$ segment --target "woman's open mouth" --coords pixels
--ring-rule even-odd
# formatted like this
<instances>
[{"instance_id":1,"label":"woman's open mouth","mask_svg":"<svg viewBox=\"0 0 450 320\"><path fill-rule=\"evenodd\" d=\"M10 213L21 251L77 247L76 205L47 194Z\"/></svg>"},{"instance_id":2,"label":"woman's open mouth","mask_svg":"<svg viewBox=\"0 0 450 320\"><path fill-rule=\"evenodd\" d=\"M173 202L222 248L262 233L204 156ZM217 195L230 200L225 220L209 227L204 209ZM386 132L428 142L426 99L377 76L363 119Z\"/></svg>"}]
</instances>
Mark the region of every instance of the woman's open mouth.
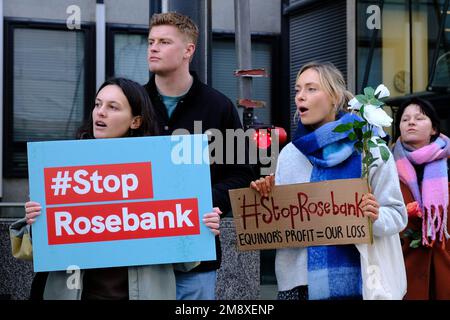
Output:
<instances>
[{"instance_id":1,"label":"woman's open mouth","mask_svg":"<svg viewBox=\"0 0 450 320\"><path fill-rule=\"evenodd\" d=\"M308 108L304 107L299 107L299 109L298 109L300 113L300 115L304 115L308 110Z\"/></svg>"},{"instance_id":2,"label":"woman's open mouth","mask_svg":"<svg viewBox=\"0 0 450 320\"><path fill-rule=\"evenodd\" d=\"M104 128L108 126L103 122L101 121L96 121L95 124L95 126Z\"/></svg>"}]
</instances>

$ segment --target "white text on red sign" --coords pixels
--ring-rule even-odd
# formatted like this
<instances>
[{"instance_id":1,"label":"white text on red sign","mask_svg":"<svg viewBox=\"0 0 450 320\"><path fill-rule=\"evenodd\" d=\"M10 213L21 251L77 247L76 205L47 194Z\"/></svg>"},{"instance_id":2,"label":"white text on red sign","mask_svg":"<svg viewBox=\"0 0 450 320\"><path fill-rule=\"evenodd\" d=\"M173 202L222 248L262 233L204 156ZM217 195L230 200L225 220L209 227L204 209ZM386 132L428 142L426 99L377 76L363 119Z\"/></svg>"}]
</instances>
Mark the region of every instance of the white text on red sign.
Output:
<instances>
[{"instance_id":1,"label":"white text on red sign","mask_svg":"<svg viewBox=\"0 0 450 320\"><path fill-rule=\"evenodd\" d=\"M94 165L48 168L44 169L46 197L46 205L91 202L111 201L115 200L148 199L153 198L153 191L151 167L151 162L144 162L140 163L133 163L98 165Z\"/></svg>"}]
</instances>

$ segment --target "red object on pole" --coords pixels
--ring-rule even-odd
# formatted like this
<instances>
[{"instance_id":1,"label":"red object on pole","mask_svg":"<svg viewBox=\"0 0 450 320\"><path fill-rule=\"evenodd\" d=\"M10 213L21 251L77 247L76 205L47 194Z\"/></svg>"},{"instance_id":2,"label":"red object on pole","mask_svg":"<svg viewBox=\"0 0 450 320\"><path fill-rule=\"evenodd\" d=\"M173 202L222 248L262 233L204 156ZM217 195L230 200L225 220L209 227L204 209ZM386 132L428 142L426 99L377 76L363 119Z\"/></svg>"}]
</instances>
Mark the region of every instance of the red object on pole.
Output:
<instances>
[{"instance_id":1,"label":"red object on pole","mask_svg":"<svg viewBox=\"0 0 450 320\"><path fill-rule=\"evenodd\" d=\"M276 127L272 126L273 127L263 127L257 128L253 138L258 148L262 149L266 149L270 147L272 143L273 136L277 134L279 142L279 146L280 146L284 145L287 139L287 134L284 128L280 127Z\"/></svg>"},{"instance_id":2,"label":"red object on pole","mask_svg":"<svg viewBox=\"0 0 450 320\"><path fill-rule=\"evenodd\" d=\"M245 69L235 70L234 73L235 76L248 77L266 77L268 76L265 69L263 68L260 68L256 69Z\"/></svg>"},{"instance_id":3,"label":"red object on pole","mask_svg":"<svg viewBox=\"0 0 450 320\"><path fill-rule=\"evenodd\" d=\"M275 127L275 131L276 130L278 134L279 144L281 146L285 144L287 140L287 134L284 128L280 127Z\"/></svg>"},{"instance_id":4,"label":"red object on pole","mask_svg":"<svg viewBox=\"0 0 450 320\"><path fill-rule=\"evenodd\" d=\"M266 106L266 104L264 101L247 99L238 99L238 105L239 107L252 108L262 108Z\"/></svg>"}]
</instances>

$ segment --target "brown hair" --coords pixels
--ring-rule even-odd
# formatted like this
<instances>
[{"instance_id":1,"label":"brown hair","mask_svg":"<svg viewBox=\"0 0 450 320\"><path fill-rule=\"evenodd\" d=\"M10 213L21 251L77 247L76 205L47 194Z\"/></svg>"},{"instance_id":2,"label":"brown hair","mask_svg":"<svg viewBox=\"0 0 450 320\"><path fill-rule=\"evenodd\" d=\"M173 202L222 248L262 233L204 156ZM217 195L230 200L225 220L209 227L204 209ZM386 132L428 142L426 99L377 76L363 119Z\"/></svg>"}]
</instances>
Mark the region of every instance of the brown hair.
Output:
<instances>
[{"instance_id":1,"label":"brown hair","mask_svg":"<svg viewBox=\"0 0 450 320\"><path fill-rule=\"evenodd\" d=\"M140 127L136 129L129 129L127 136L131 137L146 136L153 136L158 134L158 127L153 105L148 95L143 86L129 79L123 78L112 78L107 80L101 85L96 94L96 97L103 88L109 85L115 85L119 87L126 97L130 105L133 116L140 116L142 120ZM93 119L91 111L89 119L85 122L83 126L79 128L76 137L79 139L94 139L93 126Z\"/></svg>"},{"instance_id":2,"label":"brown hair","mask_svg":"<svg viewBox=\"0 0 450 320\"><path fill-rule=\"evenodd\" d=\"M181 33L187 37L187 39L191 41L196 45L199 33L197 25L187 16L180 14L176 12L169 12L165 13L154 14L151 19L149 29L155 26L166 25L173 26L177 28Z\"/></svg>"},{"instance_id":3,"label":"brown hair","mask_svg":"<svg viewBox=\"0 0 450 320\"><path fill-rule=\"evenodd\" d=\"M422 113L429 118L432 124L432 128L436 131L436 134L432 135L430 141L432 142L436 140L439 136L441 131L439 117L434 107L430 101L426 100L416 97L405 100L402 104L396 114L396 118L395 125L396 125L397 139L400 135L400 125L402 116L406 109L408 107L412 105L417 105Z\"/></svg>"}]
</instances>

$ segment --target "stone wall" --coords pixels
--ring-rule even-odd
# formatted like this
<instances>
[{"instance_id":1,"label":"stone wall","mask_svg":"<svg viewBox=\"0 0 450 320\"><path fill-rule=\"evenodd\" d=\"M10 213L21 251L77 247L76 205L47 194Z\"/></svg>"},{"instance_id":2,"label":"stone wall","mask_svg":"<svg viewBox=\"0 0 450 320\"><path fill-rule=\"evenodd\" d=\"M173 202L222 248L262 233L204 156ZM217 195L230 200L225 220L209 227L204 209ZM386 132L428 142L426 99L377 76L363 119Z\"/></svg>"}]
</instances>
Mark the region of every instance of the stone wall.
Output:
<instances>
[{"instance_id":1,"label":"stone wall","mask_svg":"<svg viewBox=\"0 0 450 320\"><path fill-rule=\"evenodd\" d=\"M8 228L9 226L14 220L6 219L0 219L0 299L11 299L15 300L20 299L27 299L30 289L33 276L33 269L32 262L15 259L11 253L11 247Z\"/></svg>"},{"instance_id":2,"label":"stone wall","mask_svg":"<svg viewBox=\"0 0 450 320\"><path fill-rule=\"evenodd\" d=\"M217 300L234 300L259 299L260 293L260 276L259 251L243 252L236 251L236 239L234 226L232 218L224 218L221 222L222 264L218 272L217 283ZM29 294L33 273L32 262L28 261L17 260L12 255L8 227L15 220L7 219L0 219L0 299L27 299Z\"/></svg>"},{"instance_id":3,"label":"stone wall","mask_svg":"<svg viewBox=\"0 0 450 320\"><path fill-rule=\"evenodd\" d=\"M260 298L260 255L259 251L251 251L241 252L236 250L236 236L234 224L232 218L223 218L220 224L222 252L222 262L221 267L218 272L216 296L218 300L245 300L249 299L256 300Z\"/></svg>"}]
</instances>

